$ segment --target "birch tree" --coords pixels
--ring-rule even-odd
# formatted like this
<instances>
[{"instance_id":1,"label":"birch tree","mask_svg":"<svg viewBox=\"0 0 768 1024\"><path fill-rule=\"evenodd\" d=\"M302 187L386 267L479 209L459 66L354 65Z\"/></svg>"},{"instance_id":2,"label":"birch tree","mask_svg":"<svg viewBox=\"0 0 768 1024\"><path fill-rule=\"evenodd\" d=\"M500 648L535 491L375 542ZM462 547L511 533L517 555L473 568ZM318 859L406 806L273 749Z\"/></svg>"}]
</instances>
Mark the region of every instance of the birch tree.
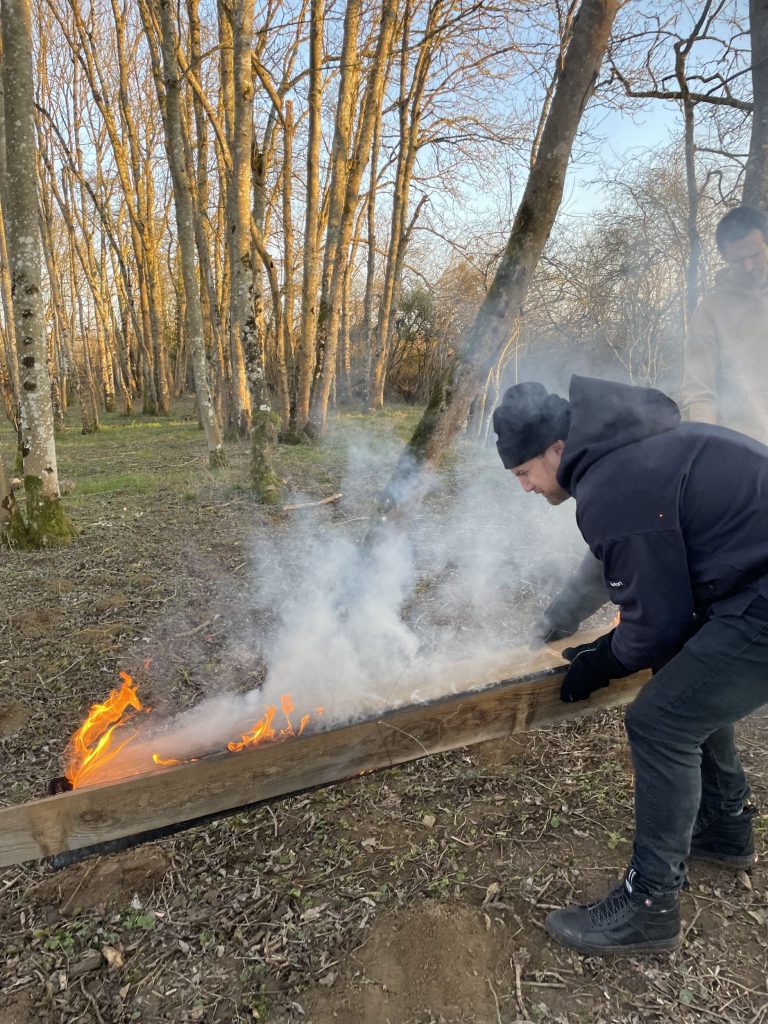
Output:
<instances>
[{"instance_id":1,"label":"birch tree","mask_svg":"<svg viewBox=\"0 0 768 1024\"><path fill-rule=\"evenodd\" d=\"M230 326L234 347L240 347L243 353L251 398L252 461L251 466L252 482L259 499L266 503L278 503L281 498L281 482L272 469L271 452L277 439L279 419L272 411L265 373L263 339L259 332L254 306L254 275L251 227L251 207L253 120L253 75L251 55L254 26L254 0L233 0L232 15L234 98L232 147L232 193L230 198L232 273L232 296L230 308Z\"/></svg>"},{"instance_id":2,"label":"birch tree","mask_svg":"<svg viewBox=\"0 0 768 1024\"><path fill-rule=\"evenodd\" d=\"M6 165L2 199L5 210L13 308L20 367L21 393L21 434L27 527L21 535L12 534L10 540L35 546L53 546L70 542L75 532L62 506L59 489L42 291L41 254L36 177L32 32L30 0L1 0L3 53L3 111L7 149L15 156ZM7 493L1 499L7 509Z\"/></svg>"}]
</instances>

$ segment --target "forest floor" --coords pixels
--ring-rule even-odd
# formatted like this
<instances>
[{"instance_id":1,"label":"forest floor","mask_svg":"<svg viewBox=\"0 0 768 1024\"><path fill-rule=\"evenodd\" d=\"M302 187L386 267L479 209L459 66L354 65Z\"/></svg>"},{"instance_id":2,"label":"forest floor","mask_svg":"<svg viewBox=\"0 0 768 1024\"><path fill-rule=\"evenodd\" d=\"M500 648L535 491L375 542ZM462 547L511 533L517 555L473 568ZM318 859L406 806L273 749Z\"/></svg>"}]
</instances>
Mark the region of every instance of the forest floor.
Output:
<instances>
[{"instance_id":1,"label":"forest floor","mask_svg":"<svg viewBox=\"0 0 768 1024\"><path fill-rule=\"evenodd\" d=\"M760 863L751 876L695 866L684 902L684 945L674 956L605 960L574 955L548 941L542 923L549 908L603 894L626 864L631 845L631 778L620 712L459 750L288 799L113 856L103 856L55 873L44 863L0 871L0 1024L94 1024L269 1021L278 1024L512 1024L551 1021L561 1024L646 1024L650 1022L768 1024L768 873ZM259 510L247 490L247 448L230 444L230 468L216 476L208 472L203 440L185 405L167 420L109 416L97 436L81 437L74 422L59 441L60 475L75 485L65 501L81 535L68 549L29 554L0 552L0 804L35 800L59 771L65 743L91 703L107 695L122 668L136 673L150 702L160 707L195 705L215 683L254 687L265 668L258 641L237 645L237 635L259 637L259 612L248 598L253 574L281 571L254 558L250 532L285 532L290 515ZM344 500L323 513L326 528L359 536L379 478L375 472L357 471L353 490L347 491L347 437L373 433L393 457L415 422L415 410L396 407L372 419L347 414L323 445L281 449L278 469L303 497L319 499L344 488ZM740 727L741 748L759 800L768 807L768 717L758 714ZM546 595L526 579L513 592L519 636ZM424 579L408 613L431 600L429 581ZM439 490L423 505L423 518L451 496ZM10 463L14 437L3 428L0 453ZM768 818L757 819L763 847ZM489 451L489 474L500 475Z\"/></svg>"}]
</instances>

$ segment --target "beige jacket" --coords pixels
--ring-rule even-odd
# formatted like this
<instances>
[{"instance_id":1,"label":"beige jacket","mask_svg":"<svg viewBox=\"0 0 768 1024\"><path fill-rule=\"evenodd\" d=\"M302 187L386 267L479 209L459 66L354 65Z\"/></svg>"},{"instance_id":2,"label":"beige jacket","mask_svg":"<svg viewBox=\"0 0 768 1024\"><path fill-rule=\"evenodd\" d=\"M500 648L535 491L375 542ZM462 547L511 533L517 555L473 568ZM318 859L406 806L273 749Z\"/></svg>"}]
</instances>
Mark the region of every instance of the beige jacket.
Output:
<instances>
[{"instance_id":1,"label":"beige jacket","mask_svg":"<svg viewBox=\"0 0 768 1024\"><path fill-rule=\"evenodd\" d=\"M680 405L685 419L719 424L738 430L768 445L768 284L759 289L747 288L733 281L726 269L718 273L714 290L700 301L690 320L684 354L684 374L680 400Z\"/></svg>"}]
</instances>

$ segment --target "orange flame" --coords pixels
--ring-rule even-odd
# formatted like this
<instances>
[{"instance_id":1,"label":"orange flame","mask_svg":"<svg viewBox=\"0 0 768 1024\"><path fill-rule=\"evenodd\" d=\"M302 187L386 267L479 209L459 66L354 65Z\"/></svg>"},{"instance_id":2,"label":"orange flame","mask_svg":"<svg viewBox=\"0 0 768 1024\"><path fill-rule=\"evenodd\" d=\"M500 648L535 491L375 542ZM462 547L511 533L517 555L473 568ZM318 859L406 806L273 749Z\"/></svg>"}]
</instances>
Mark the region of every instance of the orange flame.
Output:
<instances>
[{"instance_id":1,"label":"orange flame","mask_svg":"<svg viewBox=\"0 0 768 1024\"><path fill-rule=\"evenodd\" d=\"M280 699L281 709L287 725L278 731L272 726L277 710L274 705L267 706L264 717L259 719L250 731L242 735L241 741L234 741L227 744L228 751L238 751L258 745L263 742L286 739L290 737L300 736L311 719L311 714L304 715L301 719L298 732L295 732L290 716L294 710L294 705L290 695L283 695ZM325 710L321 707L317 707L315 711L317 715L322 715Z\"/></svg>"},{"instance_id":2,"label":"orange flame","mask_svg":"<svg viewBox=\"0 0 768 1024\"><path fill-rule=\"evenodd\" d=\"M159 754L153 752L152 757L153 762L160 767L170 767L179 765L185 763L192 763L201 759L194 757L185 760L180 760L171 758L169 759L162 759Z\"/></svg>"},{"instance_id":3,"label":"orange flame","mask_svg":"<svg viewBox=\"0 0 768 1024\"><path fill-rule=\"evenodd\" d=\"M97 775L97 771L116 757L140 732L140 728L115 736L115 731L128 723L139 713L148 713L151 709L142 705L137 693L137 686L128 674L121 672L122 687L111 692L103 704L94 704L82 725L70 740L67 751L68 763L65 773L74 789L87 784L90 779ZM292 698L284 694L279 701L286 725L278 729L272 725L278 710L275 706L268 706L264 715L240 741L227 743L227 748L234 752L266 742L301 736L313 716L307 713L302 718L296 731L290 717L295 710ZM160 768L198 761L199 757L184 759L164 758L158 753L152 753L151 760ZM324 708L316 707L315 713L322 716Z\"/></svg>"},{"instance_id":4,"label":"orange flame","mask_svg":"<svg viewBox=\"0 0 768 1024\"><path fill-rule=\"evenodd\" d=\"M95 768L109 762L136 736L138 729L119 741L113 742L113 734L117 728L126 724L138 713L151 710L142 705L136 693L136 685L127 673L121 672L122 686L117 690L113 690L102 704L93 704L80 729L72 736L68 748L68 763L65 773L74 788L84 785Z\"/></svg>"}]
</instances>

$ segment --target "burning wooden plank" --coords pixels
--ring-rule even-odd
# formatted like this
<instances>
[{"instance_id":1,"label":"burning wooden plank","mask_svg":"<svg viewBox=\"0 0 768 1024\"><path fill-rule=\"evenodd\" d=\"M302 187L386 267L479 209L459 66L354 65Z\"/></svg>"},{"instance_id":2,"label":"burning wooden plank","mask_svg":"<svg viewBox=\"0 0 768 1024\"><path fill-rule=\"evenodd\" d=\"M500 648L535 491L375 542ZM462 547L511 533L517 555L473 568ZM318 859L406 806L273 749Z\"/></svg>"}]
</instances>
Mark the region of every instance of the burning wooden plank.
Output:
<instances>
[{"instance_id":1,"label":"burning wooden plank","mask_svg":"<svg viewBox=\"0 0 768 1024\"><path fill-rule=\"evenodd\" d=\"M103 784L87 786L39 801L0 810L0 867L49 856L58 867L94 854L120 849L248 808L263 802L466 745L572 719L629 702L646 679L646 672L631 676L595 693L588 702L565 705L559 701L559 688L566 667L558 651L548 648L537 652L519 648L486 660L456 663L452 670L463 685L463 692L399 708L355 724L305 734L288 741L211 754L200 759ZM581 634L568 643L585 643L593 636Z\"/></svg>"}]
</instances>

